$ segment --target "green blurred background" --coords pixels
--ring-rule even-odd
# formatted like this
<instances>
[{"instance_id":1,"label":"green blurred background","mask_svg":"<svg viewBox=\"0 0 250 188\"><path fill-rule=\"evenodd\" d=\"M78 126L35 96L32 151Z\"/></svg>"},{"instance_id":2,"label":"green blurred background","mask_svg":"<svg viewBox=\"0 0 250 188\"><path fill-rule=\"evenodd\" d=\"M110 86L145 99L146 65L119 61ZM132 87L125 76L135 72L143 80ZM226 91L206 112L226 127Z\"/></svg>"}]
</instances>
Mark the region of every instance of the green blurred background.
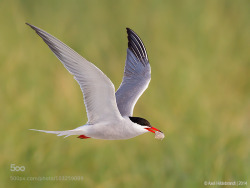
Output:
<instances>
[{"instance_id":1,"label":"green blurred background","mask_svg":"<svg viewBox=\"0 0 250 188\"><path fill-rule=\"evenodd\" d=\"M250 75L250 1L246 0L173 1L147 0L96 1L64 0L47 1L21 0L0 0L0 149L0 187L70 187L135 187L203 187L204 181L246 181L250 185ZM145 134L130 140L108 141L91 139L81 140L73 136L65 139L52 135L30 131L27 129L63 130L72 129L86 123L87 119L81 91L78 85L40 38L24 22L33 24L47 31L70 46L102 70L113 82L117 89L122 79L126 55L127 41L125 28L129 27L136 31L146 45L152 69L152 79L148 89L139 100L135 108L134 115L148 119L152 125L162 130L166 137L163 141L154 140L154 134ZM83 181L11 181L10 176L28 177L59 176L83 176ZM25 166L25 172L11 172L10 164Z\"/></svg>"}]
</instances>

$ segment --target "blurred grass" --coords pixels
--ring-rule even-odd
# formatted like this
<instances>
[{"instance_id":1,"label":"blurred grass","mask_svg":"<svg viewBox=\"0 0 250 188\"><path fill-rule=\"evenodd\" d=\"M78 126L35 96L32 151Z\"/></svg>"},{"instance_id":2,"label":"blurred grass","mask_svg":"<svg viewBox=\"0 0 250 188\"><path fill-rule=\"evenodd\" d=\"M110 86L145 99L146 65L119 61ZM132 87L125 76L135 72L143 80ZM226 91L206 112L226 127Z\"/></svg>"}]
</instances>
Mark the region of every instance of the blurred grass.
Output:
<instances>
[{"instance_id":1,"label":"blurred grass","mask_svg":"<svg viewBox=\"0 0 250 188\"><path fill-rule=\"evenodd\" d=\"M187 1L83 1L75 0L71 1L61 0L50 1L14 0L0 0L0 71L0 123L0 146L1 150L0 161L0 187L42 187L46 186L75 187L147 187L202 187L204 181L247 181L250 185L250 138L249 134L250 112L250 58L249 54L250 34L250 3L246 0L237 1L223 0L199 1L195 0ZM129 140L121 141L81 140L74 137L65 139L50 135L28 131L29 128L55 130L71 129L84 124L87 120L81 92L76 82L33 31L23 23L28 22L44 29L70 46L101 69L113 82L117 89L121 81L126 54L127 41L125 27L130 27L138 33L146 45L152 69L152 80L148 89L137 103L134 115L146 118L155 126L165 132L166 138L161 142L155 140L151 133ZM84 176L84 181L11 181L9 176ZM26 167L25 172L10 172L10 163Z\"/></svg>"}]
</instances>

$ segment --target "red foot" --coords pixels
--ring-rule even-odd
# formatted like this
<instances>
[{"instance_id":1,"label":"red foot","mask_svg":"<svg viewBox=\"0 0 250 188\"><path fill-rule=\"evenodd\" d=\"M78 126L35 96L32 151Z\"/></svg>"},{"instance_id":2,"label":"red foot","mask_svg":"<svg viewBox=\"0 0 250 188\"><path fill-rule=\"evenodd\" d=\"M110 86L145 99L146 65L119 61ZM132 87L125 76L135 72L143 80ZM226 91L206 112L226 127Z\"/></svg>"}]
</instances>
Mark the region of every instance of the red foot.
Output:
<instances>
[{"instance_id":1,"label":"red foot","mask_svg":"<svg viewBox=\"0 0 250 188\"><path fill-rule=\"evenodd\" d=\"M92 137L88 137L84 135L80 135L79 137L78 135L78 138L83 139L91 138Z\"/></svg>"}]
</instances>

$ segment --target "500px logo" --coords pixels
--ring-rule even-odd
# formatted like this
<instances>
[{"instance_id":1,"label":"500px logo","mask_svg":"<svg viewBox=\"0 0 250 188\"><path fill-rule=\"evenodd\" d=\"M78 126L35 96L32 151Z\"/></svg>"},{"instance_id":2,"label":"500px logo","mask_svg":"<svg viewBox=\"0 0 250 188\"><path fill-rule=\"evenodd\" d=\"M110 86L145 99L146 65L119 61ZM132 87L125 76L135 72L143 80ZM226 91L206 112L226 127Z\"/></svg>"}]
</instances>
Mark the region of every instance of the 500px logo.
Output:
<instances>
[{"instance_id":1,"label":"500px logo","mask_svg":"<svg viewBox=\"0 0 250 188\"><path fill-rule=\"evenodd\" d=\"M13 171L25 171L25 166L16 166L15 164L11 164L10 166L10 170Z\"/></svg>"}]
</instances>

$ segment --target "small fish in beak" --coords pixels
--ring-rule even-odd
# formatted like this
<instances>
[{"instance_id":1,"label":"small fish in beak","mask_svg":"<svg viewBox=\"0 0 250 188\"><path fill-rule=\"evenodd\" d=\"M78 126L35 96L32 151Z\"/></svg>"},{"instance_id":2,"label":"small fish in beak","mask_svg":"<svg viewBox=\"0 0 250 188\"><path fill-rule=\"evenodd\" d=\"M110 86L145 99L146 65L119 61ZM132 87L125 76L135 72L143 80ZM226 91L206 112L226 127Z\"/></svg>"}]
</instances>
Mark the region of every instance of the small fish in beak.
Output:
<instances>
[{"instance_id":1,"label":"small fish in beak","mask_svg":"<svg viewBox=\"0 0 250 188\"><path fill-rule=\"evenodd\" d=\"M155 139L157 139L162 140L165 136L163 132L157 131L155 133Z\"/></svg>"}]
</instances>

